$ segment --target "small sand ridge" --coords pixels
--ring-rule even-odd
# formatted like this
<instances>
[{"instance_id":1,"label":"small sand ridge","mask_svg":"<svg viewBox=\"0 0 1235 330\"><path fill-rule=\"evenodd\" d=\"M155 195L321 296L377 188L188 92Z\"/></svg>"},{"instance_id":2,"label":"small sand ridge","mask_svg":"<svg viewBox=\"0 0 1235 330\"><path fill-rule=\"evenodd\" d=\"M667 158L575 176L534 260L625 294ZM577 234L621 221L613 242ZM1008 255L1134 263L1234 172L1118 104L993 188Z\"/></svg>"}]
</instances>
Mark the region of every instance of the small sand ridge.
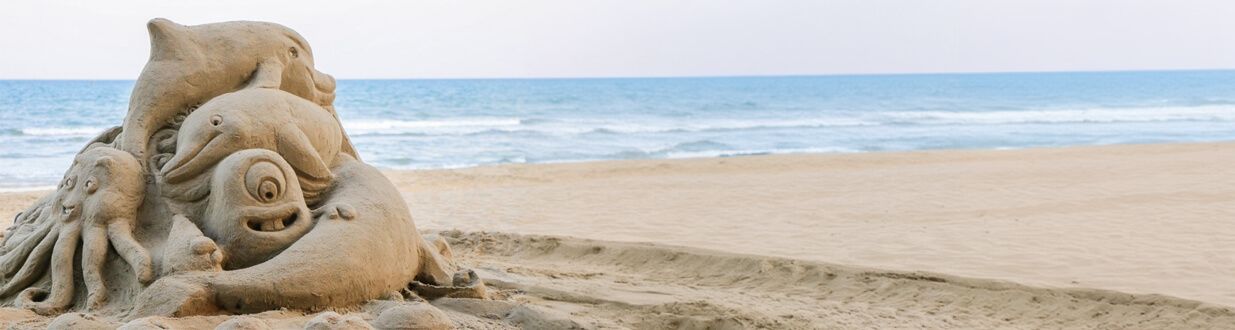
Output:
<instances>
[{"instance_id":1,"label":"small sand ridge","mask_svg":"<svg viewBox=\"0 0 1235 330\"><path fill-rule=\"evenodd\" d=\"M446 232L457 252L494 287L519 290L525 296L514 298L530 305L561 312L589 327L720 329L785 328L815 329L894 328L950 328L1191 329L1221 327L1235 324L1235 311L1223 306L1154 294L1132 294L1096 289L1047 289L1006 282L918 272L899 272L770 257L743 255L651 244L610 242L569 238L507 234Z\"/></svg>"},{"instance_id":2,"label":"small sand ridge","mask_svg":"<svg viewBox=\"0 0 1235 330\"><path fill-rule=\"evenodd\" d=\"M474 268L489 284L494 300L444 298L433 301L461 329L549 328L648 329L853 329L857 328L1070 329L1188 329L1221 328L1235 323L1235 310L1213 304L1154 294L1130 294L1104 290L1039 288L1014 283L918 272L900 272L771 257L745 255L644 243L611 242L560 237L500 233L443 231L464 266ZM244 316L198 316L182 318L149 318L123 322L73 313L54 320L23 310L0 307L0 323L8 328L29 329L58 325L129 327L152 325L170 328L212 328L227 322L255 320L277 329L300 328L329 314L304 314L291 311L274 311ZM348 311L340 311L344 320L377 323L374 311L391 302L380 301Z\"/></svg>"}]
</instances>

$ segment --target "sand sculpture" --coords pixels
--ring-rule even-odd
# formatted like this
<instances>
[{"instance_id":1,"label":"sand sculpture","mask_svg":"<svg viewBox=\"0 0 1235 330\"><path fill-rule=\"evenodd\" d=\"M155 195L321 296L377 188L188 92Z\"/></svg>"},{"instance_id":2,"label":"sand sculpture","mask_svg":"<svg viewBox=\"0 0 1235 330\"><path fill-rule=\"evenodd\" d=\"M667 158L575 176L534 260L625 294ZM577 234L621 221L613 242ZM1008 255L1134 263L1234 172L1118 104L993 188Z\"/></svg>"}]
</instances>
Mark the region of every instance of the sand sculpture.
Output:
<instances>
[{"instance_id":1,"label":"sand sculpture","mask_svg":"<svg viewBox=\"0 0 1235 330\"><path fill-rule=\"evenodd\" d=\"M276 88L286 91L327 108L332 115L335 83L332 76L316 71L310 46L298 33L280 25L262 22L229 22L189 26L184 26L165 19L155 19L147 23L151 39L151 54L147 64L137 81L130 99L129 110L122 126L124 133L118 144L120 149L128 151L144 161L152 136L189 110L219 95L248 87ZM345 150L350 154L357 156L349 142Z\"/></svg>"},{"instance_id":2,"label":"sand sculpture","mask_svg":"<svg viewBox=\"0 0 1235 330\"><path fill-rule=\"evenodd\" d=\"M106 299L106 287L101 272L110 245L131 265L137 278L144 283L152 279L151 259L146 249L133 238L136 213L144 198L144 185L137 160L130 154L105 146L91 146L79 154L56 190L46 202L39 205L17 224L38 227L33 235L22 237L20 242L13 240L6 241L2 267L7 279L0 295L9 295L19 289L24 289L17 299L17 305L31 308L40 313L57 313L71 304L74 297L74 253L81 241L82 275L88 291L87 307L99 307ZM45 273L45 266L50 264L51 288L27 287ZM6 249L10 242L17 245L11 250Z\"/></svg>"},{"instance_id":3,"label":"sand sculpture","mask_svg":"<svg viewBox=\"0 0 1235 330\"><path fill-rule=\"evenodd\" d=\"M162 177L169 183L179 183L205 173L207 169L229 155L244 149L265 149L278 152L294 168L301 187L311 202L332 182L331 169L338 164L343 133L338 121L323 108L287 92L268 88L251 88L217 96L186 117L180 128L176 141L175 156L162 165Z\"/></svg>"},{"instance_id":4,"label":"sand sculpture","mask_svg":"<svg viewBox=\"0 0 1235 330\"><path fill-rule=\"evenodd\" d=\"M421 237L399 192L378 170L358 159L331 105L334 98L334 79L314 69L311 50L305 40L289 28L262 22L232 22L187 26L156 18L148 24L152 47L150 60L136 83L124 123L98 135L78 155L57 189L18 215L0 247L0 302L48 314L70 311L88 311L125 318L257 312L281 308L314 311L355 306L376 298L413 294L419 289L432 288L428 299L455 288L483 298L483 288L473 272L457 271L446 243Z\"/></svg>"}]
</instances>

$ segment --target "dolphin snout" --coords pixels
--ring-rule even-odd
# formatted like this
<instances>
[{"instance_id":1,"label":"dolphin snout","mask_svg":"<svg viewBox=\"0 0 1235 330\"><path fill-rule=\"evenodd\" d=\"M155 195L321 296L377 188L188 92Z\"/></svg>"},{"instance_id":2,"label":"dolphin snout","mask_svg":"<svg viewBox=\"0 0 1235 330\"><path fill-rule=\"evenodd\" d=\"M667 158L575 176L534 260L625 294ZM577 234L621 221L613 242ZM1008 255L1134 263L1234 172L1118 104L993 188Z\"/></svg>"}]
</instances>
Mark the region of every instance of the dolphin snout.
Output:
<instances>
[{"instance_id":1,"label":"dolphin snout","mask_svg":"<svg viewBox=\"0 0 1235 330\"><path fill-rule=\"evenodd\" d=\"M336 86L336 81L331 75L323 73L314 69L310 69L315 87L318 105L327 106L333 104L335 95L334 93Z\"/></svg>"},{"instance_id":2,"label":"dolphin snout","mask_svg":"<svg viewBox=\"0 0 1235 330\"><path fill-rule=\"evenodd\" d=\"M203 171L217 159L210 159L216 158L216 154L220 152L219 139L220 134L216 131L212 131L212 133L203 138L191 139L184 144L178 143L179 147L193 148L180 151L179 149L174 156L164 165L160 172L168 183L177 183L186 180Z\"/></svg>"},{"instance_id":3,"label":"dolphin snout","mask_svg":"<svg viewBox=\"0 0 1235 330\"><path fill-rule=\"evenodd\" d=\"M313 76L314 82L316 89L320 92L329 94L334 92L336 87L336 82L334 78L330 75L313 69Z\"/></svg>"}]
</instances>

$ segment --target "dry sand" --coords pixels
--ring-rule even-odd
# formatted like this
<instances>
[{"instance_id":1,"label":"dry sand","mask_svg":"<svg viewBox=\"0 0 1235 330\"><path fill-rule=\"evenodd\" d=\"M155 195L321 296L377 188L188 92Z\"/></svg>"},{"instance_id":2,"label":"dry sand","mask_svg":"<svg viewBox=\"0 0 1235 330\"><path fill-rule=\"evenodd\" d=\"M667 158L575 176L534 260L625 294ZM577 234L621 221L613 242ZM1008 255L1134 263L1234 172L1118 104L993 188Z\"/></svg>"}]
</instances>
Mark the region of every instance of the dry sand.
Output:
<instances>
[{"instance_id":1,"label":"dry sand","mask_svg":"<svg viewBox=\"0 0 1235 330\"><path fill-rule=\"evenodd\" d=\"M1176 144L1020 150L765 156L711 159L630 161L543 165L512 165L455 170L387 172L402 190L421 229L446 231L464 265L476 269L500 297L495 302L445 298L434 302L462 326L479 328L512 326L557 327L571 324L601 328L872 328L1203 328L1235 325L1235 256L1235 173L1225 167L1235 162L1235 144ZM0 194L0 216L8 217L33 202L41 193ZM298 327L313 317L288 312L258 314L272 325ZM38 327L49 321L11 309L0 309L0 318ZM202 317L160 321L175 326L213 326L227 317ZM361 311L352 314L368 320L373 317Z\"/></svg>"},{"instance_id":2,"label":"dry sand","mask_svg":"<svg viewBox=\"0 0 1235 330\"><path fill-rule=\"evenodd\" d=\"M1108 146L997 151L954 151L828 155L797 155L485 167L461 170L388 173L405 192L419 227L569 236L605 240L660 243L726 251L896 270L937 272L970 277L1007 280L1036 286L1101 288L1136 293L1157 293L1235 306L1235 169L1235 143Z\"/></svg>"}]
</instances>

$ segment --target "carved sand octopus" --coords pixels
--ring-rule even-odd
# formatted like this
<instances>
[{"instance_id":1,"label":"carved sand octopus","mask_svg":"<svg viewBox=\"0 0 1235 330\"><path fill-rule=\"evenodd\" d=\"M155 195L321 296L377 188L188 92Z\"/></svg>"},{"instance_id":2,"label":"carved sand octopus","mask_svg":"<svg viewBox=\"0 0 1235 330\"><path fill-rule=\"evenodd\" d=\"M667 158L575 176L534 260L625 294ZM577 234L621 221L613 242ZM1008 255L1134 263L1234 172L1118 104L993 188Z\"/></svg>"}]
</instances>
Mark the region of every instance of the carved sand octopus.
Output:
<instances>
[{"instance_id":1,"label":"carved sand octopus","mask_svg":"<svg viewBox=\"0 0 1235 330\"><path fill-rule=\"evenodd\" d=\"M149 315L176 316L217 313L245 313L281 308L308 310L351 306L409 288L451 289L452 275L476 276L456 271L446 244L421 237L398 190L376 169L358 159L332 107L334 79L315 70L307 42L292 30L270 23L236 21L185 27L159 18L148 23L152 40L151 59L138 79L123 126L107 130L80 152L58 188L19 215L0 246L0 302L51 314L72 308L109 311L131 318ZM83 300L75 292L75 253L82 252L80 272L88 294ZM108 258L113 249L120 258Z\"/></svg>"},{"instance_id":2,"label":"carved sand octopus","mask_svg":"<svg viewBox=\"0 0 1235 330\"><path fill-rule=\"evenodd\" d=\"M131 154L105 146L93 146L79 154L56 190L33 209L23 213L16 225L35 230L27 236L16 236L22 241L10 240L5 242L6 252L0 260L0 267L7 280L0 292L0 296L8 296L29 285L42 276L48 263L51 267L51 290L35 287L26 288L17 299L17 304L45 314L59 311L72 304L74 296L74 254L80 242L82 253L82 272L89 295L87 309L99 308L106 300L107 290L101 273L109 247L113 247L133 268L133 272L142 283L147 283L153 278L151 258L145 248L134 239L133 234L137 210L143 200L145 186L140 174L140 165Z\"/></svg>"}]
</instances>

